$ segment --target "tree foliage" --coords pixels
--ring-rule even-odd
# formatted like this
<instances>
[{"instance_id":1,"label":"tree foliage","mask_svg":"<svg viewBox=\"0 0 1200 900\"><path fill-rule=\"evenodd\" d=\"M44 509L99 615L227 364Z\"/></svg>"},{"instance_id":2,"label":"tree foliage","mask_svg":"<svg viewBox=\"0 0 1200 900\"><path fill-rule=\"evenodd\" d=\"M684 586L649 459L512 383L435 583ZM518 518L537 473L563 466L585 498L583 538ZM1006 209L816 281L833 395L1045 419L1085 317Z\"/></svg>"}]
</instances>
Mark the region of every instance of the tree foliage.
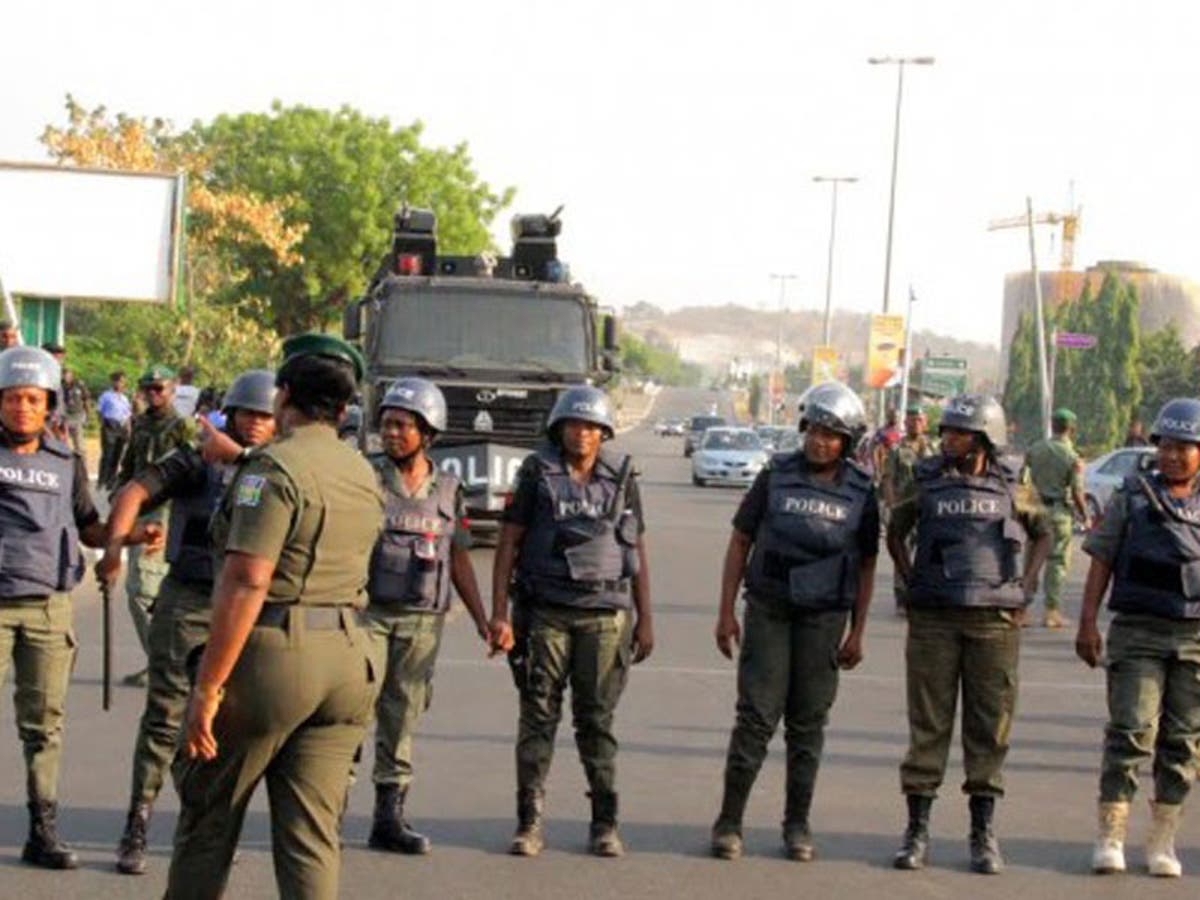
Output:
<instances>
[{"instance_id":1,"label":"tree foliage","mask_svg":"<svg viewBox=\"0 0 1200 900\"><path fill-rule=\"evenodd\" d=\"M621 368L626 373L651 378L660 383L675 386L697 386L702 380L702 370L698 365L682 360L675 349L651 336L644 340L631 332L625 330L620 337Z\"/></svg>"},{"instance_id":2,"label":"tree foliage","mask_svg":"<svg viewBox=\"0 0 1200 900\"><path fill-rule=\"evenodd\" d=\"M244 190L284 205L286 223L303 228L299 264L287 264L271 253L250 251L243 256L245 276L221 299L232 303L251 297L265 298L270 323L282 333L323 327L338 317L346 300L362 292L390 245L394 212L403 204L432 208L438 217L439 252L471 255L491 248L489 225L511 201L514 189L494 190L476 174L465 143L449 148L431 148L421 144L422 125L394 126L385 118L371 118L347 106L334 111L301 106L284 107L277 101L268 112L218 116L212 123L193 126L188 141L211 161L206 180L214 190Z\"/></svg>"}]
</instances>

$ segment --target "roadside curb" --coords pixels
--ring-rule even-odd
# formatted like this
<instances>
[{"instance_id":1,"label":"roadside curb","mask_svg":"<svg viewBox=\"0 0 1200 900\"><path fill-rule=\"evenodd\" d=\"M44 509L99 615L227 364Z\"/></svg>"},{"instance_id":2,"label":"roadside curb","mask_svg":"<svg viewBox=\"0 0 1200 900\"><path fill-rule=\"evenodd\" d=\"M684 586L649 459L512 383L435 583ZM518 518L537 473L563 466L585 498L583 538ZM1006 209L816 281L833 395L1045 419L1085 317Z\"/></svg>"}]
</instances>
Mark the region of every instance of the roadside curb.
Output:
<instances>
[{"instance_id":1,"label":"roadside curb","mask_svg":"<svg viewBox=\"0 0 1200 900\"><path fill-rule=\"evenodd\" d=\"M615 434L618 435L624 434L639 426L649 416L662 392L661 389L652 394L650 402L645 409L637 419L627 424L616 429Z\"/></svg>"}]
</instances>

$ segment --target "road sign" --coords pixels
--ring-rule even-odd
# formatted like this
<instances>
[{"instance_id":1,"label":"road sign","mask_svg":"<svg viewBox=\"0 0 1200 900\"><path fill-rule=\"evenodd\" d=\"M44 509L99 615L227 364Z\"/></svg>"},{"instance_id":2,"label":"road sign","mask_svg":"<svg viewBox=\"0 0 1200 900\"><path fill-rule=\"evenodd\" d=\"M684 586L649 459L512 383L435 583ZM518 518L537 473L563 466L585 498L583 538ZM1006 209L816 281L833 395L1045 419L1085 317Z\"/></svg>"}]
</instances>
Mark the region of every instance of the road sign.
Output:
<instances>
[{"instance_id":1,"label":"road sign","mask_svg":"<svg viewBox=\"0 0 1200 900\"><path fill-rule=\"evenodd\" d=\"M1099 339L1095 335L1084 333L1055 332L1055 345L1060 348L1069 349L1093 349L1097 344Z\"/></svg>"},{"instance_id":2,"label":"road sign","mask_svg":"<svg viewBox=\"0 0 1200 900\"><path fill-rule=\"evenodd\" d=\"M947 397L966 392L967 385L968 365L966 358L943 356L928 356L916 361L918 376L915 381L919 391L923 394L942 397Z\"/></svg>"}]
</instances>

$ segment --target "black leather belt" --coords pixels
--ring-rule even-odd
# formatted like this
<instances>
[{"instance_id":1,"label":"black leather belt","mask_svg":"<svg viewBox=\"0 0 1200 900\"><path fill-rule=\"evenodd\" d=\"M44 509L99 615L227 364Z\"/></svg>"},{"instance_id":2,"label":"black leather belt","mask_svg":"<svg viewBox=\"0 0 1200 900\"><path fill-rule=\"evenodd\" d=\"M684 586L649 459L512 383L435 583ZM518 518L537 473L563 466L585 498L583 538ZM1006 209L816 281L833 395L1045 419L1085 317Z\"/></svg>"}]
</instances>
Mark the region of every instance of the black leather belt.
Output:
<instances>
[{"instance_id":1,"label":"black leather belt","mask_svg":"<svg viewBox=\"0 0 1200 900\"><path fill-rule=\"evenodd\" d=\"M340 630L343 626L343 610L351 612L351 620L357 622L359 617L358 610L350 606L309 606L298 604L272 603L264 603L256 620L255 626L286 628L292 614L300 614L304 615L304 627L309 630Z\"/></svg>"}]
</instances>

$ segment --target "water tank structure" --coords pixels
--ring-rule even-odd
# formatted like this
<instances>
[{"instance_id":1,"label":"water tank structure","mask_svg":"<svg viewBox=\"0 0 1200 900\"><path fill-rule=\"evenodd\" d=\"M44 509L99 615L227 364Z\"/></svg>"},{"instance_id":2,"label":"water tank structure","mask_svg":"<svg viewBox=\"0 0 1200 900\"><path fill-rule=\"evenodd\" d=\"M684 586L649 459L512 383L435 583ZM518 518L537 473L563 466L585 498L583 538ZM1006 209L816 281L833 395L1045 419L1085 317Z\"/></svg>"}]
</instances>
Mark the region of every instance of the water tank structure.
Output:
<instances>
[{"instance_id":1,"label":"water tank structure","mask_svg":"<svg viewBox=\"0 0 1200 900\"><path fill-rule=\"evenodd\" d=\"M1113 272L1124 282L1133 284L1139 300L1139 323L1143 334L1159 330L1173 320L1186 347L1200 345L1200 283L1188 277L1163 273L1138 262L1119 260L1101 260L1084 271L1052 271L1039 273L1044 303L1048 311L1061 303L1078 299L1085 283L1090 283L1092 295L1097 296L1106 273ZM1004 288L1001 353L1002 379L1007 375L1008 350L1021 313L1034 310L1034 294L1032 272L1026 271L1006 274Z\"/></svg>"}]
</instances>

